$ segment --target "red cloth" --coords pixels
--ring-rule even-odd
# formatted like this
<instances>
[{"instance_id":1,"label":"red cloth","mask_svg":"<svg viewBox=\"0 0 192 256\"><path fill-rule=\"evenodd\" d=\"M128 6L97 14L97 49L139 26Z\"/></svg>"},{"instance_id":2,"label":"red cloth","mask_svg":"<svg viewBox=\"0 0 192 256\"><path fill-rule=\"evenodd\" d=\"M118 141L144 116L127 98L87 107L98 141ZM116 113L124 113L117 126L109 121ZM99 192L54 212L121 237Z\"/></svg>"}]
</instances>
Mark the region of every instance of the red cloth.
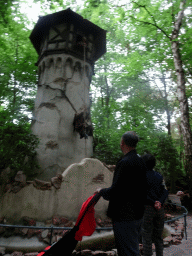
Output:
<instances>
[{"instance_id":1,"label":"red cloth","mask_svg":"<svg viewBox=\"0 0 192 256\"><path fill-rule=\"evenodd\" d=\"M43 256L43 254L46 254L44 253L52 247L50 246L49 246L44 249L44 250L37 254L37 256Z\"/></svg>"},{"instance_id":2,"label":"red cloth","mask_svg":"<svg viewBox=\"0 0 192 256\"><path fill-rule=\"evenodd\" d=\"M93 203L87 210L87 207L89 203L94 196L94 195L90 197L83 203L77 220L75 226L77 226L83 215L85 213L85 215L81 223L80 224L79 229L75 234L75 240L80 241L81 241L83 236L91 236L95 230L96 226L95 218L94 216L95 212L94 207L95 203ZM86 211L86 213L84 212Z\"/></svg>"}]
</instances>

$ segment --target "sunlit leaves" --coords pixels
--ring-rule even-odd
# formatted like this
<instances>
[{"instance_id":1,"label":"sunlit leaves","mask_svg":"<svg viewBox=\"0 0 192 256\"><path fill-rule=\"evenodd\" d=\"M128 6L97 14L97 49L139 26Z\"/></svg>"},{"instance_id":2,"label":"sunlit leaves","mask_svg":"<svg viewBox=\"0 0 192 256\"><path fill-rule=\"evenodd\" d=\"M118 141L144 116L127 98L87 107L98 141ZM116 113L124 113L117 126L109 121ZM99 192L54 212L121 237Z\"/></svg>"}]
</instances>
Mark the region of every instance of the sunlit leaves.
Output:
<instances>
[{"instance_id":1,"label":"sunlit leaves","mask_svg":"<svg viewBox=\"0 0 192 256\"><path fill-rule=\"evenodd\" d=\"M36 79L37 81L35 63L37 60L37 55L29 39L30 31L27 27L28 22L25 16L19 12L20 9L19 2L13 0L12 4L8 5L6 10L5 17L4 22L0 26L1 37L0 52L1 50L0 63L1 68L0 71L0 99L2 104L3 102L5 107L11 108L16 115L28 110L28 105L25 99L28 97L32 97L34 101L34 95L36 87ZM29 106L30 112L31 110L31 106Z\"/></svg>"}]
</instances>

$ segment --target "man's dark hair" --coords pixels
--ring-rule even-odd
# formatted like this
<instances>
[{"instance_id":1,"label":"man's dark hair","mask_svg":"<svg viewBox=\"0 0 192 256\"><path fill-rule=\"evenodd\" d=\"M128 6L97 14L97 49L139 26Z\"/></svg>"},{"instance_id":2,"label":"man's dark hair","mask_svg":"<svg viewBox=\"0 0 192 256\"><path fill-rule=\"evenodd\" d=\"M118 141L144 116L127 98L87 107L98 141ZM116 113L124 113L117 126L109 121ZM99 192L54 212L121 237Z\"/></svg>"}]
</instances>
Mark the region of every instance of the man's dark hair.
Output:
<instances>
[{"instance_id":1,"label":"man's dark hair","mask_svg":"<svg viewBox=\"0 0 192 256\"><path fill-rule=\"evenodd\" d=\"M129 131L123 134L122 138L126 145L132 147L136 147L137 143L138 143L139 139L135 132L131 131Z\"/></svg>"},{"instance_id":2,"label":"man's dark hair","mask_svg":"<svg viewBox=\"0 0 192 256\"><path fill-rule=\"evenodd\" d=\"M144 160L144 161L148 169L151 170L155 167L156 163L156 160L154 156L150 154L146 154L140 157Z\"/></svg>"}]
</instances>

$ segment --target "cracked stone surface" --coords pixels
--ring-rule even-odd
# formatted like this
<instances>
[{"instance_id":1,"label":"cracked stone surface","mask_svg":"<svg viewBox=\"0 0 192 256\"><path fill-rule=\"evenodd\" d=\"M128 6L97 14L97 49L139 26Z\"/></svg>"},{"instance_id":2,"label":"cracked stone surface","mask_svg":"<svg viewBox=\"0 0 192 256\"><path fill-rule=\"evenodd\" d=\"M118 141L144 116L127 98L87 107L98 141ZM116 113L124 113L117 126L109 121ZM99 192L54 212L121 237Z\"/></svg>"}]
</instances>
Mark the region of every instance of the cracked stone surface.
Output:
<instances>
[{"instance_id":1,"label":"cracked stone surface","mask_svg":"<svg viewBox=\"0 0 192 256\"><path fill-rule=\"evenodd\" d=\"M37 156L41 169L37 179L49 180L58 174L60 174L71 164L80 162L83 158L92 156L92 136L89 136L88 139L81 139L78 133L74 131L73 122L75 114L80 112L89 110L90 105L89 90L92 72L92 68L89 64L67 54L57 54L44 57L39 64L39 83L35 103L35 107L32 128L33 133L37 135L40 139L40 143L37 151L38 155ZM47 147L53 142L58 146L52 147ZM91 120L86 121L91 125ZM83 66L86 65L86 70Z\"/></svg>"},{"instance_id":2,"label":"cracked stone surface","mask_svg":"<svg viewBox=\"0 0 192 256\"><path fill-rule=\"evenodd\" d=\"M113 173L102 164L98 159L86 158L79 163L70 165L62 174L57 176L60 180L58 188L51 184L56 181L50 179L49 182L36 179L32 184L28 184L17 193L9 192L4 193L2 197L0 197L0 218L5 216L9 220L19 221L22 217L27 216L35 219L39 221L42 221L53 218L51 217L56 214L60 216L64 216L70 219L76 220L82 205L84 201L94 193L98 187L109 187L112 181ZM101 197L95 208L96 217L106 217L106 213L108 202Z\"/></svg>"}]
</instances>

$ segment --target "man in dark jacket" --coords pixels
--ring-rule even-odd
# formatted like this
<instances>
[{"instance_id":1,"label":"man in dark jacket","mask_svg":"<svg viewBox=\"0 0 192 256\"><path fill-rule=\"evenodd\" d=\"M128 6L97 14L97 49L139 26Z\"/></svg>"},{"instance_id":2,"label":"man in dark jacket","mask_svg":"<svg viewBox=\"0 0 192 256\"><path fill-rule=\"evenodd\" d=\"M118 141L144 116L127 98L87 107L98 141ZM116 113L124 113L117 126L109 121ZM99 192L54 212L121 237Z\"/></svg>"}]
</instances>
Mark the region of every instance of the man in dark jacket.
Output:
<instances>
[{"instance_id":1,"label":"man in dark jacket","mask_svg":"<svg viewBox=\"0 0 192 256\"><path fill-rule=\"evenodd\" d=\"M156 163L155 157L149 154L145 154L142 158L146 164L149 171L147 173L148 189L147 198L144 215L143 222L142 234L143 244L143 256L152 256L152 239L155 244L156 256L163 256L163 240L162 236L164 225L164 212L163 205L165 201L168 196L168 192L165 188L163 182L163 176L159 173L154 171L153 168L155 167Z\"/></svg>"},{"instance_id":2,"label":"man in dark jacket","mask_svg":"<svg viewBox=\"0 0 192 256\"><path fill-rule=\"evenodd\" d=\"M109 204L107 214L112 220L115 239L116 244L119 256L139 256L139 238L141 230L142 219L144 212L144 205L146 200L147 192L147 186L146 175L147 169L145 164L142 159L138 156L135 148L138 142L138 138L135 133L130 131L123 134L120 145L122 151L124 155L121 160L117 163L114 174L113 181L111 187L98 190L102 196L105 200L109 200Z\"/></svg>"}]
</instances>

